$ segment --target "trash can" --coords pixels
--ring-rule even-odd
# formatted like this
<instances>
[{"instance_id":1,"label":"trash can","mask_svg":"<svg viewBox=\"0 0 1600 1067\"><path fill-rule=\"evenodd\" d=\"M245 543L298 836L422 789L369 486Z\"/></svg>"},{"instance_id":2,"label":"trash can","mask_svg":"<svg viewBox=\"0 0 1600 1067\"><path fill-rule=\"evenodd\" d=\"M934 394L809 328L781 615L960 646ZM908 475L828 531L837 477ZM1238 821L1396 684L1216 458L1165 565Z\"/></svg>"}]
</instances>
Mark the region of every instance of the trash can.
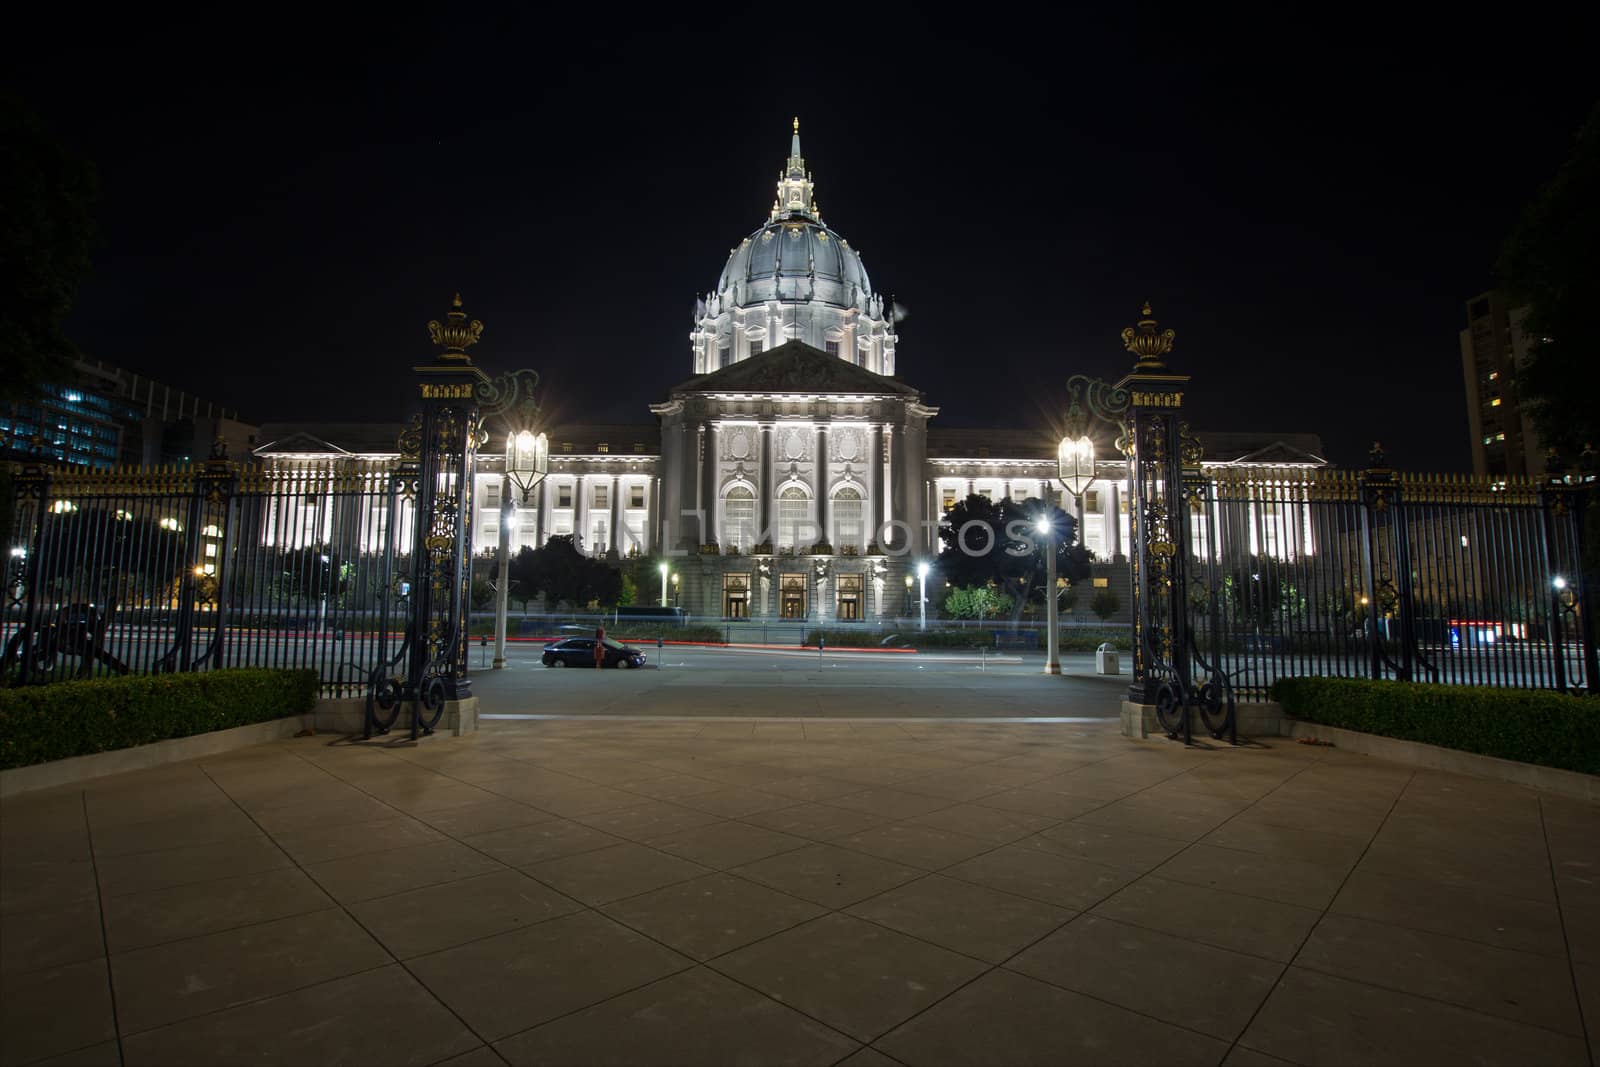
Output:
<instances>
[{"instance_id":1,"label":"trash can","mask_svg":"<svg viewBox=\"0 0 1600 1067\"><path fill-rule=\"evenodd\" d=\"M1120 674L1119 653L1109 641L1098 646L1096 653L1097 674L1114 675Z\"/></svg>"}]
</instances>

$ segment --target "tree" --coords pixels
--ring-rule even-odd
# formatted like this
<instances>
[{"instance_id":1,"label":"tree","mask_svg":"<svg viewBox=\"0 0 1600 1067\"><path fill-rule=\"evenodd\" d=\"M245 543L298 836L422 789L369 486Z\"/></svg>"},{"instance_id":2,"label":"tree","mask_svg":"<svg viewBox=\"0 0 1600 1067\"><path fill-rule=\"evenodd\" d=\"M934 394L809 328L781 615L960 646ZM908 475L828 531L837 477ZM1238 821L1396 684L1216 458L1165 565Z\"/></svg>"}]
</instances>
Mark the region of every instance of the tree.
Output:
<instances>
[{"instance_id":1,"label":"tree","mask_svg":"<svg viewBox=\"0 0 1600 1067\"><path fill-rule=\"evenodd\" d=\"M1502 249L1497 269L1512 306L1525 304L1530 310L1522 328L1538 341L1532 346L1530 363L1519 371L1514 385L1519 401L1526 405L1543 441L1571 459L1588 443L1600 447L1600 415L1593 400L1600 391L1600 307L1600 235L1600 103L1596 104L1579 132L1573 152L1550 183L1527 208Z\"/></svg>"},{"instance_id":2,"label":"tree","mask_svg":"<svg viewBox=\"0 0 1600 1067\"><path fill-rule=\"evenodd\" d=\"M508 597L519 601L522 605L523 614L527 615L529 602L539 595L539 585L536 573L537 561L534 548L523 546L511 560L508 566L509 580Z\"/></svg>"},{"instance_id":3,"label":"tree","mask_svg":"<svg viewBox=\"0 0 1600 1067\"><path fill-rule=\"evenodd\" d=\"M947 617L959 619L986 619L1011 611L1013 605L1011 597L989 586L951 587L941 606L941 611Z\"/></svg>"},{"instance_id":4,"label":"tree","mask_svg":"<svg viewBox=\"0 0 1600 1067\"><path fill-rule=\"evenodd\" d=\"M578 551L573 535L554 535L537 549L523 548L511 562L512 590L524 603L542 592L551 606L562 601L577 607L597 602L605 604L615 603L622 590L622 575L603 560L594 559Z\"/></svg>"},{"instance_id":5,"label":"tree","mask_svg":"<svg viewBox=\"0 0 1600 1067\"><path fill-rule=\"evenodd\" d=\"M41 384L64 376L77 352L62 331L79 283L88 274L95 229L90 210L98 188L93 166L67 151L19 98L5 93L0 99L0 201L6 207L0 214L0 384L0 402L14 402L33 394Z\"/></svg>"},{"instance_id":6,"label":"tree","mask_svg":"<svg viewBox=\"0 0 1600 1067\"><path fill-rule=\"evenodd\" d=\"M1060 509L1034 497L1020 502L1005 500L996 503L980 495L971 495L951 508L939 534L946 547L939 563L953 586L977 587L994 583L1011 598L1013 620L1028 602L1044 602L1045 548L1051 539L1055 545L1058 577L1077 582L1089 576L1089 553L1077 544L1077 521ZM1036 524L1041 516L1048 516L1053 528L1053 539L1038 532Z\"/></svg>"},{"instance_id":7,"label":"tree","mask_svg":"<svg viewBox=\"0 0 1600 1067\"><path fill-rule=\"evenodd\" d=\"M308 604L340 596L347 590L354 567L348 564L327 544L303 546L285 551L280 558L279 569L280 589L284 596L299 599Z\"/></svg>"},{"instance_id":8,"label":"tree","mask_svg":"<svg viewBox=\"0 0 1600 1067\"><path fill-rule=\"evenodd\" d=\"M1106 621L1120 609L1120 601L1115 592L1108 587L1097 590L1091 601L1090 609L1102 622Z\"/></svg>"}]
</instances>

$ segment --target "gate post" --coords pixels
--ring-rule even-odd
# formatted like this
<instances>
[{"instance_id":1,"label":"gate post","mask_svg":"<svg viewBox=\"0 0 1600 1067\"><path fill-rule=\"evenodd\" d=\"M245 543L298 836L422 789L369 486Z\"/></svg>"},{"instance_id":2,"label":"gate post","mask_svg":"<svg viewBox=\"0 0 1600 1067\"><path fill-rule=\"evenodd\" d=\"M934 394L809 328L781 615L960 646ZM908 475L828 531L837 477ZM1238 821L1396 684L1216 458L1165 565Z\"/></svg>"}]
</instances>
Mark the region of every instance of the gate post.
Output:
<instances>
[{"instance_id":1,"label":"gate post","mask_svg":"<svg viewBox=\"0 0 1600 1067\"><path fill-rule=\"evenodd\" d=\"M213 669L225 667L231 577L229 564L236 544L235 499L238 488L238 471L228 457L225 439L219 435L215 440L205 466L196 479L195 492L204 516L215 517L220 512L220 537L212 537L217 551L210 574L215 592L214 596L212 638L194 664L196 668L205 665ZM208 558L204 553L206 524L201 524L200 555L194 557L194 566L203 572Z\"/></svg>"},{"instance_id":2,"label":"gate post","mask_svg":"<svg viewBox=\"0 0 1600 1067\"><path fill-rule=\"evenodd\" d=\"M447 701L469 699L467 623L469 602L469 562L474 501L472 492L477 450L483 442L482 418L476 390L488 377L472 363L465 349L478 341L484 324L468 318L457 293L444 323L434 320L427 325L433 342L444 350L431 363L415 366L422 411L402 438L402 452L416 454L416 508L412 544L412 640L406 678L406 695L418 703L411 733L431 732ZM424 708L430 719L422 723Z\"/></svg>"},{"instance_id":3,"label":"gate post","mask_svg":"<svg viewBox=\"0 0 1600 1067\"><path fill-rule=\"evenodd\" d=\"M1580 474L1577 486L1570 484L1556 450L1551 448L1547 454L1547 476L1539 492L1543 538L1547 563L1545 579L1549 610L1549 640L1556 689L1564 692L1570 689L1565 652L1566 618L1571 615L1577 621L1584 659L1587 688L1596 689L1594 636L1585 571L1584 538L1585 508L1590 490L1585 476L1593 476L1589 470ZM1572 566L1570 575L1562 573L1561 524L1570 526L1567 540L1572 548ZM1593 453L1588 453L1590 470L1593 466Z\"/></svg>"},{"instance_id":4,"label":"gate post","mask_svg":"<svg viewBox=\"0 0 1600 1067\"><path fill-rule=\"evenodd\" d=\"M21 658L18 667L18 685L31 684L43 608L40 589L51 478L49 472L41 465L29 463L15 479L15 520L20 531L25 521L29 529L22 539L24 554L19 561L14 557L12 577L20 579L22 617L18 632L13 636L6 649L8 661L14 641ZM31 514L24 508L25 503L32 508Z\"/></svg>"},{"instance_id":5,"label":"gate post","mask_svg":"<svg viewBox=\"0 0 1600 1067\"><path fill-rule=\"evenodd\" d=\"M1137 328L1129 327L1121 333L1127 351L1139 357L1132 371L1114 386L1129 393L1127 448L1129 460L1133 621L1133 677L1129 700L1182 714L1185 741L1189 741L1189 649L1185 554L1179 543L1185 523L1184 474L1179 413L1188 376L1169 373L1163 357L1171 351L1176 332L1170 329L1159 332L1147 302Z\"/></svg>"},{"instance_id":6,"label":"gate post","mask_svg":"<svg viewBox=\"0 0 1600 1067\"><path fill-rule=\"evenodd\" d=\"M1379 585L1392 586L1387 577L1382 574L1379 559L1379 518L1389 514L1396 494L1393 472L1387 465L1385 455L1379 442L1374 442L1369 454L1368 465L1361 475L1360 490L1360 513L1362 532L1362 576L1367 604L1367 618L1369 634L1371 678L1382 681L1387 660L1383 647L1384 637L1380 624L1380 613L1385 597Z\"/></svg>"}]
</instances>

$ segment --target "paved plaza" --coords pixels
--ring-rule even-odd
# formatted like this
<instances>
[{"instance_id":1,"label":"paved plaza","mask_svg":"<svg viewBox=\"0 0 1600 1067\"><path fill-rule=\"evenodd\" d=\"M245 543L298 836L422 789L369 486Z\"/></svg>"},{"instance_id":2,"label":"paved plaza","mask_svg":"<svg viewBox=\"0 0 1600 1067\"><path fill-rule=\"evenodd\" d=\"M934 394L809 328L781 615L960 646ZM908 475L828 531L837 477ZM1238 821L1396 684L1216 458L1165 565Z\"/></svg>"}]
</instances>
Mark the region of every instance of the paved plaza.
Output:
<instances>
[{"instance_id":1,"label":"paved plaza","mask_svg":"<svg viewBox=\"0 0 1600 1067\"><path fill-rule=\"evenodd\" d=\"M1113 679L1036 677L1026 664L997 675L951 660L931 683L914 684L912 662L863 669L779 666L654 672L510 670L478 682L487 713L564 717L486 720L477 735L369 747L318 735L7 800L0 809L0 1064L1129 1064L1592 1064L1600 1034L1600 814L1593 806L1278 739L1234 749L1122 739L1112 721L1010 721L1033 694L1035 715L1095 720L1118 695Z\"/></svg>"}]
</instances>

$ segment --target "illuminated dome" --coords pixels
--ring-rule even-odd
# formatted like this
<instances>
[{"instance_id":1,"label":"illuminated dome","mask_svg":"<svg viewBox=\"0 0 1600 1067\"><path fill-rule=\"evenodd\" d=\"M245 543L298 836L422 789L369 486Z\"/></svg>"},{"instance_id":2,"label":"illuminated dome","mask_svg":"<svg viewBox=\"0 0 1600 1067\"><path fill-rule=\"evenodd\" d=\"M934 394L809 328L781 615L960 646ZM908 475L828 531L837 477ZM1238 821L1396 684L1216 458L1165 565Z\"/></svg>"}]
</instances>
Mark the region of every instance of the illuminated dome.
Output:
<instances>
[{"instance_id":1,"label":"illuminated dome","mask_svg":"<svg viewBox=\"0 0 1600 1067\"><path fill-rule=\"evenodd\" d=\"M767 300L798 301L819 300L840 307L862 306L872 295L869 278L857 252L839 234L811 217L795 214L767 224L744 239L733 252L718 281L716 292L740 306Z\"/></svg>"},{"instance_id":2,"label":"illuminated dome","mask_svg":"<svg viewBox=\"0 0 1600 1067\"><path fill-rule=\"evenodd\" d=\"M799 340L879 374L893 375L895 336L881 296L874 293L859 255L846 239L824 224L814 196L814 184L801 152L796 118L789 157L777 184L777 193L768 221L733 248L714 291L698 304L692 340L695 374L707 373L790 340Z\"/></svg>"}]
</instances>

